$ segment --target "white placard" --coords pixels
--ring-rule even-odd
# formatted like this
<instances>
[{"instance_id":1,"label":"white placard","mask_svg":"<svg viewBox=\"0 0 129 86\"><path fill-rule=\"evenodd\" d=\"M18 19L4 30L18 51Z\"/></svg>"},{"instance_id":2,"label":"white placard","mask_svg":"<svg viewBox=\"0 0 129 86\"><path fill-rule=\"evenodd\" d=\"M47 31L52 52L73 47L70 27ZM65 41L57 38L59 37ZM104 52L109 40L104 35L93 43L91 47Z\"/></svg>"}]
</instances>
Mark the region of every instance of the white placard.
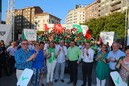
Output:
<instances>
[{"instance_id":1,"label":"white placard","mask_svg":"<svg viewBox=\"0 0 129 86\"><path fill-rule=\"evenodd\" d=\"M12 34L11 25L1 24L0 25L0 40L4 40L5 44L5 45L9 45L9 44L12 40Z\"/></svg>"},{"instance_id":2,"label":"white placard","mask_svg":"<svg viewBox=\"0 0 129 86\"><path fill-rule=\"evenodd\" d=\"M30 29L24 29L23 33L24 31L24 35L26 39L27 40L32 41L36 41L37 39L37 34L36 30Z\"/></svg>"},{"instance_id":3,"label":"white placard","mask_svg":"<svg viewBox=\"0 0 129 86\"><path fill-rule=\"evenodd\" d=\"M111 46L114 40L114 37L115 33L113 32L101 32L100 35L101 38L103 43L106 44L108 43L106 42L108 42L110 46Z\"/></svg>"},{"instance_id":4,"label":"white placard","mask_svg":"<svg viewBox=\"0 0 129 86\"><path fill-rule=\"evenodd\" d=\"M112 72L110 74L112 78L115 85L116 86L127 86L127 83L123 82L121 77L119 73L116 71Z\"/></svg>"},{"instance_id":5,"label":"white placard","mask_svg":"<svg viewBox=\"0 0 129 86\"><path fill-rule=\"evenodd\" d=\"M27 86L29 82L30 81L33 74L33 70L26 68L22 73L22 74L19 79L17 83L17 86Z\"/></svg>"}]
</instances>

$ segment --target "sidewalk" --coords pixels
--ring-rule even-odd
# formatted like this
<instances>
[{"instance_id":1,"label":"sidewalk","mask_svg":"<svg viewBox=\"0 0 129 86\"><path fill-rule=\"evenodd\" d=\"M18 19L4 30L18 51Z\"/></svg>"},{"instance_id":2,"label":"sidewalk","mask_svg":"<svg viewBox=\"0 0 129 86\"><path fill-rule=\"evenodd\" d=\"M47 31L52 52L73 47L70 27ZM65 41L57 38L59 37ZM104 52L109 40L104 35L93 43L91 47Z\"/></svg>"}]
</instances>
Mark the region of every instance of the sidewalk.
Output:
<instances>
[{"instance_id":1,"label":"sidewalk","mask_svg":"<svg viewBox=\"0 0 129 86\"><path fill-rule=\"evenodd\" d=\"M62 82L58 80L59 81L55 83L55 81L53 86L73 86L72 82L71 84L67 84L67 82L70 80L68 79L63 80L66 82ZM77 86L81 86L82 84L82 80L78 80L77 85ZM44 85L46 86L46 77L44 80ZM92 84L92 86L96 86L94 85Z\"/></svg>"},{"instance_id":2,"label":"sidewalk","mask_svg":"<svg viewBox=\"0 0 129 86\"><path fill-rule=\"evenodd\" d=\"M0 78L0 86L16 86L17 81L16 80L16 75L14 74L10 76L4 76ZM73 86L73 84L67 84L67 83L69 80L69 74L67 73L65 73L65 74L64 78L65 76L64 80L65 82L64 83L60 81L59 81L53 84L55 85L52 86ZM77 86L81 86L82 84L82 77L81 64L78 68L78 79ZM92 86L95 86L95 72L93 71L95 71L93 67L92 83ZM46 77L45 75L44 81L44 85L46 86ZM53 79L53 81L54 81L54 80Z\"/></svg>"}]
</instances>

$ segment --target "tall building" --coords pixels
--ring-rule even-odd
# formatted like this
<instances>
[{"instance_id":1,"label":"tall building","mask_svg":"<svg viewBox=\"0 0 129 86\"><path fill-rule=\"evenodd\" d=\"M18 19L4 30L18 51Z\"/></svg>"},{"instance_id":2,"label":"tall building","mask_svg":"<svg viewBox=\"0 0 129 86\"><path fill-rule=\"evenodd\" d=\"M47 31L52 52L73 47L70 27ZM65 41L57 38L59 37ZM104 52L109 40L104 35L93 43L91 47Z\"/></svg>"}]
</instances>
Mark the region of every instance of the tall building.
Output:
<instances>
[{"instance_id":1,"label":"tall building","mask_svg":"<svg viewBox=\"0 0 129 86\"><path fill-rule=\"evenodd\" d=\"M80 23L84 23L85 21L85 6L83 5L76 5L75 9L69 11L67 15L65 20L65 24L71 24Z\"/></svg>"},{"instance_id":2,"label":"tall building","mask_svg":"<svg viewBox=\"0 0 129 86\"><path fill-rule=\"evenodd\" d=\"M32 7L29 7L21 9L18 9L14 10L14 27L15 35L21 34L23 29L26 28L30 29L34 29L35 25L34 27L34 15L40 13L44 12L43 11L40 7L36 6ZM10 24L10 21L8 20L10 20L8 16L8 11L7 13L6 20L6 24Z\"/></svg>"},{"instance_id":3,"label":"tall building","mask_svg":"<svg viewBox=\"0 0 129 86\"><path fill-rule=\"evenodd\" d=\"M46 24L60 24L61 19L55 16L48 13L39 13L41 14L37 14L34 16L34 20L36 25L36 29L39 30L43 30L43 25Z\"/></svg>"},{"instance_id":4,"label":"tall building","mask_svg":"<svg viewBox=\"0 0 129 86\"><path fill-rule=\"evenodd\" d=\"M100 17L99 16L99 5L97 1L95 1L95 2L87 6L86 5L85 12L85 18L87 22L89 19Z\"/></svg>"},{"instance_id":5,"label":"tall building","mask_svg":"<svg viewBox=\"0 0 129 86\"><path fill-rule=\"evenodd\" d=\"M100 16L104 16L110 14L114 12L120 12L124 11L127 7L126 6L126 2L127 4L128 0L98 0L100 5Z\"/></svg>"}]
</instances>

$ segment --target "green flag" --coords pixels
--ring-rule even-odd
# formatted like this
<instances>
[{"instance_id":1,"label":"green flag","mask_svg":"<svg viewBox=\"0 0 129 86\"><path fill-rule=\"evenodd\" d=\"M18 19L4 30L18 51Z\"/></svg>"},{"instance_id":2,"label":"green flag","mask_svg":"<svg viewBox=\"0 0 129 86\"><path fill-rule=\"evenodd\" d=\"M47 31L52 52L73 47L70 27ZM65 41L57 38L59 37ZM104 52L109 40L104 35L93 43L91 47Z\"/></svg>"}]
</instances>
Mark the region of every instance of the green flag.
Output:
<instances>
[{"instance_id":1,"label":"green flag","mask_svg":"<svg viewBox=\"0 0 129 86\"><path fill-rule=\"evenodd\" d=\"M75 33L78 34L82 32L82 30L81 25L75 24L73 26L74 29L75 27L76 31Z\"/></svg>"},{"instance_id":2,"label":"green flag","mask_svg":"<svg viewBox=\"0 0 129 86\"><path fill-rule=\"evenodd\" d=\"M26 38L24 32L22 32L22 37L21 38L22 40L26 40Z\"/></svg>"}]
</instances>

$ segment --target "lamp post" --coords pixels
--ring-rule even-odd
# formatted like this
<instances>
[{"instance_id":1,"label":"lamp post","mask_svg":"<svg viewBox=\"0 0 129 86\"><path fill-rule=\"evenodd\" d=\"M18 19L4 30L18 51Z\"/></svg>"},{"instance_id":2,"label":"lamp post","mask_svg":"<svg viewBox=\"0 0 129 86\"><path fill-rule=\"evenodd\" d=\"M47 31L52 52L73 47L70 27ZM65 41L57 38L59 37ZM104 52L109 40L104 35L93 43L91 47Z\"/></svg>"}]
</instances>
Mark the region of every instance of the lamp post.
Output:
<instances>
[{"instance_id":1,"label":"lamp post","mask_svg":"<svg viewBox=\"0 0 129 86\"><path fill-rule=\"evenodd\" d=\"M14 41L14 22L15 18L14 20L14 15L15 9L14 11L15 0L8 0L8 13L7 11L8 15L9 21L11 25L12 33L12 41Z\"/></svg>"}]
</instances>

